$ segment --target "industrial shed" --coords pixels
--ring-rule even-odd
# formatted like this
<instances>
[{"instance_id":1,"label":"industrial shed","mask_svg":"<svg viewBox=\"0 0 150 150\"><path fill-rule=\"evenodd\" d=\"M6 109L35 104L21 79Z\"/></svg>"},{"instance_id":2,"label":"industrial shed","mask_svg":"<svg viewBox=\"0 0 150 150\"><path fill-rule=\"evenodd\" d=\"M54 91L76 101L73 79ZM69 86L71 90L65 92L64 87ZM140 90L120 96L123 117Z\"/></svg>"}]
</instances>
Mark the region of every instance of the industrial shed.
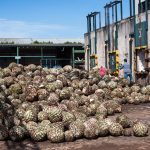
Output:
<instances>
[{"instance_id":1,"label":"industrial shed","mask_svg":"<svg viewBox=\"0 0 150 150\"><path fill-rule=\"evenodd\" d=\"M21 42L24 44L19 43L7 42L5 41L3 44L1 41L0 48L0 65L1 67L5 67L9 65L8 64L12 62L16 62L25 65L32 64L41 65L44 67L50 68L57 67L62 67L66 65L71 65L74 67L79 67L81 64L83 67L84 63L84 51L83 44L79 43L65 43L67 44L61 43L60 44L54 43L29 43L25 42L27 43Z\"/></svg>"}]
</instances>

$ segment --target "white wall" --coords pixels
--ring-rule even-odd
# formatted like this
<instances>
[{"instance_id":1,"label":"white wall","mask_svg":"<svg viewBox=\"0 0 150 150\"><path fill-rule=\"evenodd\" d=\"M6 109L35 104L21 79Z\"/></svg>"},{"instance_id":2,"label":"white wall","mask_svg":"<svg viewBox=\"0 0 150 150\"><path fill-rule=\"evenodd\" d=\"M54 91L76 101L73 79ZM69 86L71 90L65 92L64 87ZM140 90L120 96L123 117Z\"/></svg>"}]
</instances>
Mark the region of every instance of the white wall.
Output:
<instances>
[{"instance_id":1,"label":"white wall","mask_svg":"<svg viewBox=\"0 0 150 150\"><path fill-rule=\"evenodd\" d=\"M134 24L128 19L129 20L125 20L121 21L120 25L119 23L118 36L118 45L119 55L120 63L123 63L123 61L126 57L128 60L128 62L130 57L129 44L129 34L133 32L133 28Z\"/></svg>"},{"instance_id":2,"label":"white wall","mask_svg":"<svg viewBox=\"0 0 150 150\"><path fill-rule=\"evenodd\" d=\"M98 66L100 67L101 66L105 66L105 31L103 30L99 30L97 33L97 48L98 62Z\"/></svg>"},{"instance_id":3,"label":"white wall","mask_svg":"<svg viewBox=\"0 0 150 150\"><path fill-rule=\"evenodd\" d=\"M127 55L128 61L130 56L129 55L130 54L129 49L129 34L133 32L134 32L134 26L133 21L129 20L131 19L126 19L121 21L118 26L118 45L119 55L120 63L123 63L123 60L126 58L125 54L128 54L128 56ZM97 30L97 48L98 62L98 66L105 66L105 42L107 39L108 34L107 36L106 28L102 28L102 29ZM114 28L114 32L112 33L112 26L110 26L110 40L112 44L112 34L114 34L115 36L115 26ZM91 40L92 42L91 44L92 54L94 54L94 50L95 50L94 46L94 42ZM88 45L88 36L86 33L85 38L85 45ZM91 32L91 38L92 40L94 38L95 34L94 32ZM113 51L114 49L111 43L111 50ZM87 67L87 60L86 62L86 69ZM85 54L85 55L87 59L87 54Z\"/></svg>"}]
</instances>

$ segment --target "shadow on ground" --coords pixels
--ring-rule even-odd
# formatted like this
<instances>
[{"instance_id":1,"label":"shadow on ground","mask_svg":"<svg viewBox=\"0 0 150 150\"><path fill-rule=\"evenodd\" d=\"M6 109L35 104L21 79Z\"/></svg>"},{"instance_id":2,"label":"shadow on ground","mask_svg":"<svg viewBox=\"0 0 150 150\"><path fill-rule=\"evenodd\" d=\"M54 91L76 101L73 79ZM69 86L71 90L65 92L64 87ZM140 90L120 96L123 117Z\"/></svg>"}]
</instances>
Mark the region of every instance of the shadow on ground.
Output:
<instances>
[{"instance_id":1,"label":"shadow on ground","mask_svg":"<svg viewBox=\"0 0 150 150\"><path fill-rule=\"evenodd\" d=\"M0 146L0 150L3 150L4 147L4 150L6 149L7 150L41 150L38 145L39 144L33 141L29 141L17 142L9 141L5 141L5 142L3 146Z\"/></svg>"}]
</instances>

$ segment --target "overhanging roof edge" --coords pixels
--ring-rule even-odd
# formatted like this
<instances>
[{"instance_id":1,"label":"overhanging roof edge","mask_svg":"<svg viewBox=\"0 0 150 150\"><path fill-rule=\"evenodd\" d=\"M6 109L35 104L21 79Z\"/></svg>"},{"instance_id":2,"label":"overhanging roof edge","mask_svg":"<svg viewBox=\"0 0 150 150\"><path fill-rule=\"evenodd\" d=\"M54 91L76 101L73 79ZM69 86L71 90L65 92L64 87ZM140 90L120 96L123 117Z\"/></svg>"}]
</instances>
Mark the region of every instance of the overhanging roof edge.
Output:
<instances>
[{"instance_id":1,"label":"overhanging roof edge","mask_svg":"<svg viewBox=\"0 0 150 150\"><path fill-rule=\"evenodd\" d=\"M79 47L77 46L81 47L79 46L84 46L84 44L0 44L0 47L10 47L8 46L15 47Z\"/></svg>"}]
</instances>

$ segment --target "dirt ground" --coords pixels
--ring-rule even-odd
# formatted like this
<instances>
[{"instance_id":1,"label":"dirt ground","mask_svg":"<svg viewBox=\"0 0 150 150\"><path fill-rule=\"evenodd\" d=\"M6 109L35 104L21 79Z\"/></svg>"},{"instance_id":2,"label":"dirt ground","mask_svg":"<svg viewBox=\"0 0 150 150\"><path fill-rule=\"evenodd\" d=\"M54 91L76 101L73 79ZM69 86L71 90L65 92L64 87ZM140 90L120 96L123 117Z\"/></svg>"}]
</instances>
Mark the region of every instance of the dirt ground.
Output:
<instances>
[{"instance_id":1,"label":"dirt ground","mask_svg":"<svg viewBox=\"0 0 150 150\"><path fill-rule=\"evenodd\" d=\"M20 143L8 141L4 142L0 142L0 150L150 150L150 135L147 137L142 138L134 137L114 137L108 136L110 137L99 138L95 140L79 140L72 143L54 144L50 143L49 141L43 142L38 143L29 141L19 142ZM123 106L123 114L125 114L132 120L138 119L143 121L150 125L150 104L145 104L143 105L139 105L135 106L131 105L127 105ZM110 117L113 118L115 117Z\"/></svg>"}]
</instances>

